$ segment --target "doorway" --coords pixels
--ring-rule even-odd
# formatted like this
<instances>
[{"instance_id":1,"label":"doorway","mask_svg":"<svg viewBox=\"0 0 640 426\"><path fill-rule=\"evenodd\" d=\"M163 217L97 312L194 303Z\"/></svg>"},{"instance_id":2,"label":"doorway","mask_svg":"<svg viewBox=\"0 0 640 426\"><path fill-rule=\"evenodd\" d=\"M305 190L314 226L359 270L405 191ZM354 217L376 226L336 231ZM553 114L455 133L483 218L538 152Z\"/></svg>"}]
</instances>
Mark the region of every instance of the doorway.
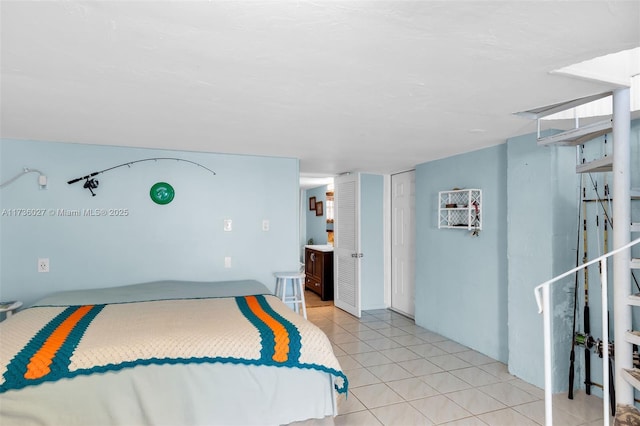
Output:
<instances>
[{"instance_id":1,"label":"doorway","mask_svg":"<svg viewBox=\"0 0 640 426\"><path fill-rule=\"evenodd\" d=\"M415 170L391 175L391 304L390 308L414 319L415 316L415 215Z\"/></svg>"},{"instance_id":2,"label":"doorway","mask_svg":"<svg viewBox=\"0 0 640 426\"><path fill-rule=\"evenodd\" d=\"M333 226L333 177L327 177L311 179L300 177L300 225L300 270L305 273L305 300L307 308L333 306L333 264L332 260ZM314 255L309 256L309 250L314 251Z\"/></svg>"}]
</instances>

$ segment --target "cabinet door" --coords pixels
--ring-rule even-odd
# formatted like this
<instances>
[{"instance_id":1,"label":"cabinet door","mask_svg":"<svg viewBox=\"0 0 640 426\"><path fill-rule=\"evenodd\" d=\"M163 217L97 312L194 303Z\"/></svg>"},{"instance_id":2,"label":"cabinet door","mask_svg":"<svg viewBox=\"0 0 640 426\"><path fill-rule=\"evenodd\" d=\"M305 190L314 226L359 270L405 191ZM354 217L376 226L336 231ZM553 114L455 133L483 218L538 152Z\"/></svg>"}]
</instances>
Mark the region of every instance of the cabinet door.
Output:
<instances>
[{"instance_id":1,"label":"cabinet door","mask_svg":"<svg viewBox=\"0 0 640 426\"><path fill-rule=\"evenodd\" d=\"M308 277L313 275L314 268L314 264L313 260L315 256L312 256L313 252L311 249L306 248L305 251L305 273Z\"/></svg>"},{"instance_id":2,"label":"cabinet door","mask_svg":"<svg viewBox=\"0 0 640 426\"><path fill-rule=\"evenodd\" d=\"M320 281L322 280L323 257L323 253L312 249L306 249L306 253L305 270L306 275L313 277Z\"/></svg>"},{"instance_id":3,"label":"cabinet door","mask_svg":"<svg viewBox=\"0 0 640 426\"><path fill-rule=\"evenodd\" d=\"M315 252L314 261L314 270L313 274L316 279L321 283L323 282L324 274L324 257L325 253L323 252Z\"/></svg>"}]
</instances>

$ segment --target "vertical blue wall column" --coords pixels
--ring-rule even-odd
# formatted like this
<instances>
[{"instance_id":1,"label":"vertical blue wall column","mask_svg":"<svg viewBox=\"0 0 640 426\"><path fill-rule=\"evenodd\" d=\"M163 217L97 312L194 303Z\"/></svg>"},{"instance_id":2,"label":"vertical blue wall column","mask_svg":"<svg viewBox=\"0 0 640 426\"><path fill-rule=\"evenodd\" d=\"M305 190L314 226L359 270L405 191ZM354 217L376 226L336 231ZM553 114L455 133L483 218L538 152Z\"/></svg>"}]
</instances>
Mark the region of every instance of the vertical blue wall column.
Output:
<instances>
[{"instance_id":1,"label":"vertical blue wall column","mask_svg":"<svg viewBox=\"0 0 640 426\"><path fill-rule=\"evenodd\" d=\"M501 145L416 166L416 323L503 362L507 360L508 337L507 306L507 256L506 247L507 215L506 166L506 145ZM482 190L483 229L478 237L474 237L465 229L438 229L438 192L455 188L477 188Z\"/></svg>"},{"instance_id":2,"label":"vertical blue wall column","mask_svg":"<svg viewBox=\"0 0 640 426\"><path fill-rule=\"evenodd\" d=\"M538 314L533 291L536 286L575 266L576 251L579 179L575 172L575 150L567 147L538 147L535 134L508 139L507 143L508 259L509 358L508 363L510 372L527 381L541 387L544 383L542 315ZM554 302L552 325L553 340L554 392L567 389L569 352L572 338L573 281L572 277L552 290Z\"/></svg>"},{"instance_id":3,"label":"vertical blue wall column","mask_svg":"<svg viewBox=\"0 0 640 426\"><path fill-rule=\"evenodd\" d=\"M383 212L384 180L382 175L361 174L360 189L360 215L361 219L360 228L361 250L364 255L361 261L361 310L385 309L384 296L384 216Z\"/></svg>"}]
</instances>

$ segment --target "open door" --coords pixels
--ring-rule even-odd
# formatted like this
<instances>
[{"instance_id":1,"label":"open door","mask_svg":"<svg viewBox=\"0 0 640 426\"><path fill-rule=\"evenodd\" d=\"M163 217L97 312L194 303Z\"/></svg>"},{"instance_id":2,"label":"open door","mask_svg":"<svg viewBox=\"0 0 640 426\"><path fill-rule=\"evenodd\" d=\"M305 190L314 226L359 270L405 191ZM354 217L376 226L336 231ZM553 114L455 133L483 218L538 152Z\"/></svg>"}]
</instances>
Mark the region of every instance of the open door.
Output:
<instances>
[{"instance_id":1,"label":"open door","mask_svg":"<svg viewBox=\"0 0 640 426\"><path fill-rule=\"evenodd\" d=\"M335 214L334 235L334 302L335 306L357 317L361 317L360 274L360 263L363 255L360 251L360 213L359 209L360 191L360 175L356 173L337 177L334 180L334 210Z\"/></svg>"},{"instance_id":2,"label":"open door","mask_svg":"<svg viewBox=\"0 0 640 426\"><path fill-rule=\"evenodd\" d=\"M392 259L391 272L391 308L413 318L415 317L415 195L415 171L409 171L391 176L392 212L391 216L392 226L392 244L391 255Z\"/></svg>"}]
</instances>

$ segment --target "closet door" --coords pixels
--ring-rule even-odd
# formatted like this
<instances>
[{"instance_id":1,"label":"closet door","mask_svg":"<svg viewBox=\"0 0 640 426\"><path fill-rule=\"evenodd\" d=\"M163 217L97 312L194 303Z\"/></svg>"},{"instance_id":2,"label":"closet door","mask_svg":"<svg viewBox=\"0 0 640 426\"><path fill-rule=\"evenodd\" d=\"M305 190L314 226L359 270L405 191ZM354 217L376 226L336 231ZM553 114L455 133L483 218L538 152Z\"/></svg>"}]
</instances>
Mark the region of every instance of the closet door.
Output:
<instances>
[{"instance_id":1,"label":"closet door","mask_svg":"<svg viewBox=\"0 0 640 426\"><path fill-rule=\"evenodd\" d=\"M361 259L363 255L360 251L360 213L359 209L360 191L360 175L356 173L338 177L334 179L335 218L334 227L334 281L335 287L334 302L335 306L357 317L361 317L360 276L360 269Z\"/></svg>"},{"instance_id":2,"label":"closet door","mask_svg":"<svg viewBox=\"0 0 640 426\"><path fill-rule=\"evenodd\" d=\"M411 317L415 317L415 189L415 171L410 171L391 176L392 197L392 230L392 248L391 253L392 259L391 278L391 308Z\"/></svg>"}]
</instances>

